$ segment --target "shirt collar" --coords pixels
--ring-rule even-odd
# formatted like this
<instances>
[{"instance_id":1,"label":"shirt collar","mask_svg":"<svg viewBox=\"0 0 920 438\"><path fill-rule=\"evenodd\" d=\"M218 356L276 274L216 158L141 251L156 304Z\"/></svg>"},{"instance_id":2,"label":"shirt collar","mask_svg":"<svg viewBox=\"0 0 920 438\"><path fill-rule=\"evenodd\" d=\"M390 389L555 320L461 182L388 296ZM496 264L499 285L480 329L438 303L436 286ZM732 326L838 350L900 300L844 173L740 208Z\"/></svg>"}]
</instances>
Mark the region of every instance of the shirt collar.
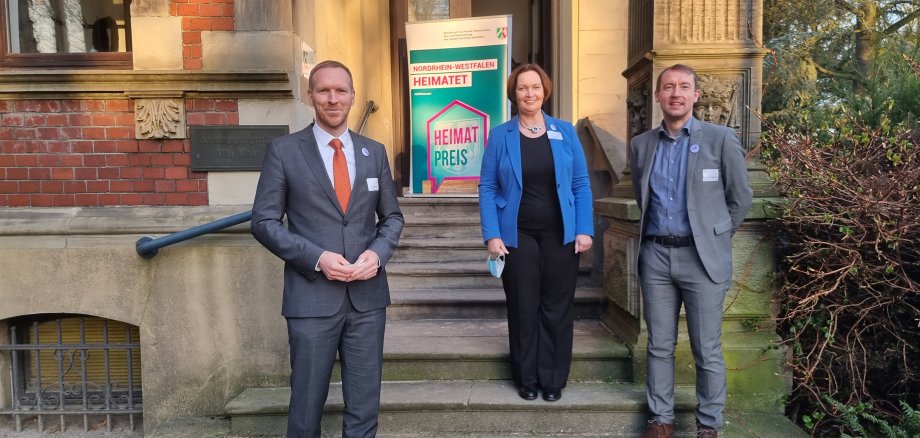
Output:
<instances>
[{"instance_id":1,"label":"shirt collar","mask_svg":"<svg viewBox=\"0 0 920 438\"><path fill-rule=\"evenodd\" d=\"M685 135L689 136L691 130L696 117L691 116L686 123L678 132L678 137ZM671 138L665 126L664 121L662 121L658 128L659 132L659 136L662 134Z\"/></svg>"},{"instance_id":2,"label":"shirt collar","mask_svg":"<svg viewBox=\"0 0 920 438\"><path fill-rule=\"evenodd\" d=\"M321 128L316 124L314 122L312 130L318 146L323 147L330 147L329 142L335 137ZM350 134L350 130L346 130L343 134L338 137L340 141L342 141L344 148L347 148L353 143Z\"/></svg>"}]
</instances>

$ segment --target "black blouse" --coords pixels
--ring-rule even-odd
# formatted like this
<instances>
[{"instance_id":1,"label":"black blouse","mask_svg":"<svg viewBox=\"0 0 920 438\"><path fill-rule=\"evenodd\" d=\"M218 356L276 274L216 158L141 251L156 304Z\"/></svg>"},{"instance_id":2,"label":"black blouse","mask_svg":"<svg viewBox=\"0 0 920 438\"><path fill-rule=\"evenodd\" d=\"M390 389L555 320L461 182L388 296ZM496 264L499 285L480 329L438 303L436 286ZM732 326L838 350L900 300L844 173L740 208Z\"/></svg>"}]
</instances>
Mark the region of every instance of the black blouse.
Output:
<instances>
[{"instance_id":1,"label":"black blouse","mask_svg":"<svg viewBox=\"0 0 920 438\"><path fill-rule=\"evenodd\" d=\"M561 213L556 187L554 160L548 135L544 134L536 138L530 138L521 134L521 160L523 187L521 202L518 217L518 225L519 231L529 232L550 231L561 231L562 226Z\"/></svg>"}]
</instances>

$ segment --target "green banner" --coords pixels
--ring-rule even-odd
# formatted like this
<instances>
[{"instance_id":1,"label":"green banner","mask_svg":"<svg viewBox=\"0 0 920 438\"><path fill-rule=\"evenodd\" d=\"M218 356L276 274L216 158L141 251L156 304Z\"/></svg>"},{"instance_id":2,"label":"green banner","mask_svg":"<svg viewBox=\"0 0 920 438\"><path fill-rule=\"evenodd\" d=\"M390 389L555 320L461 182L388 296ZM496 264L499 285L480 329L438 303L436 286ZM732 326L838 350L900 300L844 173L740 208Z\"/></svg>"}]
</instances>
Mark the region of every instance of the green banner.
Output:
<instances>
[{"instance_id":1,"label":"green banner","mask_svg":"<svg viewBox=\"0 0 920 438\"><path fill-rule=\"evenodd\" d=\"M406 23L411 119L411 189L413 194L476 194L482 158L490 129L508 120L511 107L506 94L506 83L509 72L511 16L497 16L451 20Z\"/></svg>"}]
</instances>

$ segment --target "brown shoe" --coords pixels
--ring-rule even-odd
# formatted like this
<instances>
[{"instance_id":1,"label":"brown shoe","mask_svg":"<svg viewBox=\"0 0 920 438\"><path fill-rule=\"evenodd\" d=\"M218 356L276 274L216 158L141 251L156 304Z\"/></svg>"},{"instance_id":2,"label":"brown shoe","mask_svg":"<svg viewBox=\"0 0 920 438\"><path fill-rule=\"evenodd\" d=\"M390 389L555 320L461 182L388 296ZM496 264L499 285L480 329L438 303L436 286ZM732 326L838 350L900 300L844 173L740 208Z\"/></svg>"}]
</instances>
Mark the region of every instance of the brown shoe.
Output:
<instances>
[{"instance_id":1,"label":"brown shoe","mask_svg":"<svg viewBox=\"0 0 920 438\"><path fill-rule=\"evenodd\" d=\"M718 438L718 431L715 429L703 426L698 426L697 434L697 438Z\"/></svg>"},{"instance_id":2,"label":"brown shoe","mask_svg":"<svg viewBox=\"0 0 920 438\"><path fill-rule=\"evenodd\" d=\"M641 438L672 438L674 435L674 426L671 424L663 423L657 420L648 421L648 424Z\"/></svg>"}]
</instances>

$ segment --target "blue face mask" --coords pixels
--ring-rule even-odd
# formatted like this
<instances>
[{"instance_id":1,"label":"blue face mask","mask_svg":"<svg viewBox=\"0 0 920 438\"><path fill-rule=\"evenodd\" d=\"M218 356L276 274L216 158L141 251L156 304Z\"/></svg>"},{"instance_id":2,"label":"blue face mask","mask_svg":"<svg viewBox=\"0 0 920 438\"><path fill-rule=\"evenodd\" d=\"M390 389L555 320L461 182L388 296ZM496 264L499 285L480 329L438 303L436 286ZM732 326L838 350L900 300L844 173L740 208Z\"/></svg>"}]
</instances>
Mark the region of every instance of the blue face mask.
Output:
<instances>
[{"instance_id":1,"label":"blue face mask","mask_svg":"<svg viewBox=\"0 0 920 438\"><path fill-rule=\"evenodd\" d=\"M500 255L494 258L490 255L487 260L487 264L491 275L497 278L500 278L505 264L505 255Z\"/></svg>"}]
</instances>

